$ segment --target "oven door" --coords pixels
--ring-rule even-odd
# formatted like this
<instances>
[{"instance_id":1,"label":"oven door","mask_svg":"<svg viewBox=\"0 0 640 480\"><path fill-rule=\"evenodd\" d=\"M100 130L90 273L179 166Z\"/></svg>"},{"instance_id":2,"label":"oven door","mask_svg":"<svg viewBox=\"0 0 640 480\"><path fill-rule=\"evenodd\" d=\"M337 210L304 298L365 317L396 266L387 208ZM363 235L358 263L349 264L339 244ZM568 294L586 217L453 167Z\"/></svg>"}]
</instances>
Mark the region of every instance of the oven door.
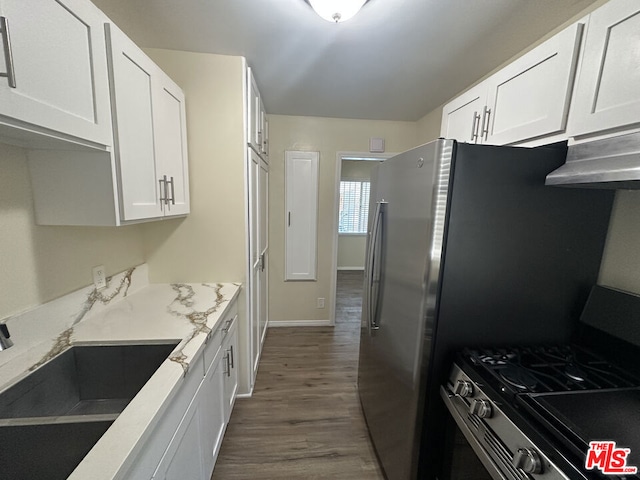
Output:
<instances>
[{"instance_id":1,"label":"oven door","mask_svg":"<svg viewBox=\"0 0 640 480\"><path fill-rule=\"evenodd\" d=\"M441 396L453 418L448 421L447 436L447 455L444 462L444 466L441 480L465 480L469 479L480 480L520 480L524 477L511 475L508 469L501 469L483 445L483 441L478 436L483 431L493 437L492 433L482 421L471 416L468 412L469 406L465 399L452 393L442 385L440 390Z\"/></svg>"}]
</instances>

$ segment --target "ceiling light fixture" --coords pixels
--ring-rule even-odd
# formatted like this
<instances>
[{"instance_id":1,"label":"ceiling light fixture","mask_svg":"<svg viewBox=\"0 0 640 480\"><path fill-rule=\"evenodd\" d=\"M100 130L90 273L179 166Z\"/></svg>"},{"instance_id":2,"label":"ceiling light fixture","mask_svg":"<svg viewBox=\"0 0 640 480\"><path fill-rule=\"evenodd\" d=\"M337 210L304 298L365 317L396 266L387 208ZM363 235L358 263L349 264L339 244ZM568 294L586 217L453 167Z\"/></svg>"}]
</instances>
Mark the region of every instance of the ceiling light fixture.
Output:
<instances>
[{"instance_id":1,"label":"ceiling light fixture","mask_svg":"<svg viewBox=\"0 0 640 480\"><path fill-rule=\"evenodd\" d=\"M367 0L308 0L311 6L320 17L330 22L335 23L343 22L355 16Z\"/></svg>"}]
</instances>

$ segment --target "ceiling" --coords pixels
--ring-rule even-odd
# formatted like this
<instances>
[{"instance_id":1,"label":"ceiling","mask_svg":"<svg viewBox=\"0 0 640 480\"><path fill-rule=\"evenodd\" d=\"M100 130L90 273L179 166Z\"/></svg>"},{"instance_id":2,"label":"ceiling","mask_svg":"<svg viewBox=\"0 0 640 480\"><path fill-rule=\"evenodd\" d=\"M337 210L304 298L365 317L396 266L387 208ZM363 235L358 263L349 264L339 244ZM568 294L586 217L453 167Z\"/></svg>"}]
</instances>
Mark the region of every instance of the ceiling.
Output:
<instances>
[{"instance_id":1,"label":"ceiling","mask_svg":"<svg viewBox=\"0 0 640 480\"><path fill-rule=\"evenodd\" d=\"M415 121L443 103L528 46L597 0L369 0L357 16L345 23L333 24L319 18L303 0L93 0L105 13L140 46L245 56L253 69L268 112L273 114Z\"/></svg>"}]
</instances>

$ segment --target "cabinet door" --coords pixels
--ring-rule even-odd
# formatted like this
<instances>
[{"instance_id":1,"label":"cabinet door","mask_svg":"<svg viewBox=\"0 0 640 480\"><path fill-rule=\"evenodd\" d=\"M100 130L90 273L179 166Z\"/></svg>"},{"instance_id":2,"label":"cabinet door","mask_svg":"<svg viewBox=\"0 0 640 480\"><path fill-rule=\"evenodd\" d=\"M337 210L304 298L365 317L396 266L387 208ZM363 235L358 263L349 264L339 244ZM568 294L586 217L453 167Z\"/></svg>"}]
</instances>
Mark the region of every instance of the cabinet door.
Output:
<instances>
[{"instance_id":1,"label":"cabinet door","mask_svg":"<svg viewBox=\"0 0 640 480\"><path fill-rule=\"evenodd\" d=\"M114 127L115 153L118 169L122 218L126 220L136 220L163 216L163 206L160 199L164 191L163 186L159 181L159 174L156 170L153 114L154 88L152 77L157 74L158 68L132 41L113 25L107 24L106 28L110 62L111 90L114 103Z\"/></svg>"},{"instance_id":2,"label":"cabinet door","mask_svg":"<svg viewBox=\"0 0 640 480\"><path fill-rule=\"evenodd\" d=\"M249 189L250 227L249 236L251 269L249 281L250 309L250 324L252 380L255 379L255 375L259 358L260 342L259 311L259 277L262 266L261 262L260 237L260 191L259 187L260 177L260 164L261 160L256 152L249 148Z\"/></svg>"},{"instance_id":3,"label":"cabinet door","mask_svg":"<svg viewBox=\"0 0 640 480\"><path fill-rule=\"evenodd\" d=\"M518 59L489 78L486 82L488 86L487 109L483 112L481 135L483 142L499 145L507 144L564 131L566 127L566 123L583 26L580 22L566 29Z\"/></svg>"},{"instance_id":4,"label":"cabinet door","mask_svg":"<svg viewBox=\"0 0 640 480\"><path fill-rule=\"evenodd\" d=\"M259 340L261 349L266 331L268 320L268 252L269 248L268 235L268 217L269 207L268 203L269 187L269 167L265 161L261 161L259 175L259 237L261 256L261 260L258 285L259 307L258 306L259 315Z\"/></svg>"},{"instance_id":5,"label":"cabinet door","mask_svg":"<svg viewBox=\"0 0 640 480\"><path fill-rule=\"evenodd\" d=\"M219 451L222 441L226 423L225 394L225 381L224 372L227 367L226 360L223 349L220 349L217 356L213 361L205 376L203 385L202 408L204 422L203 430L204 469L208 479L213 470Z\"/></svg>"},{"instance_id":6,"label":"cabinet door","mask_svg":"<svg viewBox=\"0 0 640 480\"><path fill-rule=\"evenodd\" d=\"M182 215L190 213L189 190L185 103L184 93L167 75L159 71L153 79L155 93L153 107L156 165L157 173L160 178L166 177L169 182L166 187L165 215Z\"/></svg>"},{"instance_id":7,"label":"cabinet door","mask_svg":"<svg viewBox=\"0 0 640 480\"><path fill-rule=\"evenodd\" d=\"M225 414L226 423L228 422L231 415L237 392L238 381L237 364L237 345L238 341L237 324L237 318L230 329L223 346L224 355L223 362L226 358L226 365L224 369L224 392Z\"/></svg>"},{"instance_id":8,"label":"cabinet door","mask_svg":"<svg viewBox=\"0 0 640 480\"><path fill-rule=\"evenodd\" d=\"M569 122L568 132L570 136L577 136L629 126L640 123L640 47L640 3L636 0L611 0L591 14L586 39L584 55L578 79Z\"/></svg>"},{"instance_id":9,"label":"cabinet door","mask_svg":"<svg viewBox=\"0 0 640 480\"><path fill-rule=\"evenodd\" d=\"M6 73L5 66L10 63L14 74L15 86L9 86L9 79L0 77L0 114L7 117L102 145L112 145L108 85L103 24L106 17L91 3L83 0L0 0L0 16L4 18L8 26L9 35L2 34L0 53L0 72ZM10 50L12 62L5 58L5 49Z\"/></svg>"},{"instance_id":10,"label":"cabinet door","mask_svg":"<svg viewBox=\"0 0 640 480\"><path fill-rule=\"evenodd\" d=\"M443 107L443 116L441 130L441 136L445 138L455 139L461 142L477 143L480 137L481 119L485 104L487 87L485 83L481 83L459 96Z\"/></svg>"},{"instance_id":11,"label":"cabinet door","mask_svg":"<svg viewBox=\"0 0 640 480\"><path fill-rule=\"evenodd\" d=\"M203 430L205 422L201 401L201 387L194 397L159 464L153 476L153 480L204 480L209 478L204 471Z\"/></svg>"},{"instance_id":12,"label":"cabinet door","mask_svg":"<svg viewBox=\"0 0 640 480\"><path fill-rule=\"evenodd\" d=\"M261 151L262 136L261 129L260 103L261 105L260 95L251 68L247 68L247 87L248 91L247 106L247 114L248 142L257 152Z\"/></svg>"}]
</instances>

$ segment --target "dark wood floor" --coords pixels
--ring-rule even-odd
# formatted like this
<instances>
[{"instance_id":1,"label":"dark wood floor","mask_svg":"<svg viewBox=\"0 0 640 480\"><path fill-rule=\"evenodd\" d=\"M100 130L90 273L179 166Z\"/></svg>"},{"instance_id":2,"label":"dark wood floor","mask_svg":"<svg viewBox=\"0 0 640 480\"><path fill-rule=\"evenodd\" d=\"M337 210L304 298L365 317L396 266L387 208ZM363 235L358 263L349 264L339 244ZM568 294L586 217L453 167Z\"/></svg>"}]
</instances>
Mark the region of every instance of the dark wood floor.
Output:
<instances>
[{"instance_id":1,"label":"dark wood floor","mask_svg":"<svg viewBox=\"0 0 640 480\"><path fill-rule=\"evenodd\" d=\"M309 479L339 479L370 480L383 479L369 439L358 399L356 387L362 282L362 272L339 272L335 327L276 328L268 330L253 396L249 398L237 400L220 452L212 480Z\"/></svg>"}]
</instances>

